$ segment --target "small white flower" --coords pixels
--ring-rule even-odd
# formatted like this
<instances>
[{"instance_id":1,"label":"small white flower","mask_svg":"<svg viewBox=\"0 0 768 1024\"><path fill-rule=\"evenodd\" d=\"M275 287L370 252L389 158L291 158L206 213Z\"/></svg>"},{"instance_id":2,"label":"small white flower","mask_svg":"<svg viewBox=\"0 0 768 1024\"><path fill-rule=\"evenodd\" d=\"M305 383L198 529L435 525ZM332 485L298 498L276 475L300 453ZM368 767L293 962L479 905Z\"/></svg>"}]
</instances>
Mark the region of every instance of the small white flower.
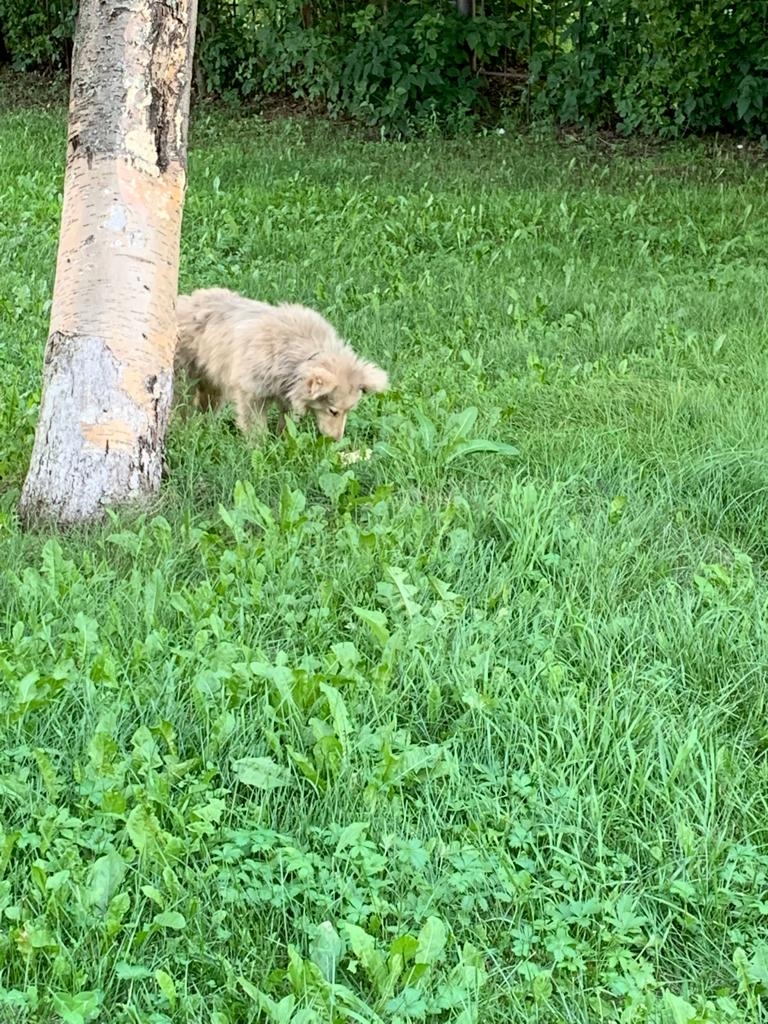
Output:
<instances>
[{"instance_id":1,"label":"small white flower","mask_svg":"<svg viewBox=\"0 0 768 1024\"><path fill-rule=\"evenodd\" d=\"M348 465L361 461L366 461L370 460L372 453L372 449L368 448L360 450L352 450L338 453L340 460L343 464Z\"/></svg>"},{"instance_id":2,"label":"small white flower","mask_svg":"<svg viewBox=\"0 0 768 1024\"><path fill-rule=\"evenodd\" d=\"M500 135L505 135L505 129L503 128L498 128L497 130L497 134Z\"/></svg>"}]
</instances>

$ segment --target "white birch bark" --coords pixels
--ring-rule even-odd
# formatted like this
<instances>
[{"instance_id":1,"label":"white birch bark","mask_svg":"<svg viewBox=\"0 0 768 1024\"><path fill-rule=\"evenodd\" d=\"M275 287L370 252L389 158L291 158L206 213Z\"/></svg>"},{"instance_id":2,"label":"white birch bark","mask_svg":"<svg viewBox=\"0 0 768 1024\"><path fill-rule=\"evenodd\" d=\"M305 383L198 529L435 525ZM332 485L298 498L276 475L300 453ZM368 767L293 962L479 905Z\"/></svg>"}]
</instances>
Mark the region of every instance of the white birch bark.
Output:
<instances>
[{"instance_id":1,"label":"white birch bark","mask_svg":"<svg viewBox=\"0 0 768 1024\"><path fill-rule=\"evenodd\" d=\"M165 432L171 404L180 229L186 180L186 140L197 0L81 0L74 50L63 208L49 334L44 363L42 400L30 467L21 495L20 514L27 523L47 519L64 526L101 518L106 507L132 503L158 491L162 475Z\"/></svg>"}]
</instances>

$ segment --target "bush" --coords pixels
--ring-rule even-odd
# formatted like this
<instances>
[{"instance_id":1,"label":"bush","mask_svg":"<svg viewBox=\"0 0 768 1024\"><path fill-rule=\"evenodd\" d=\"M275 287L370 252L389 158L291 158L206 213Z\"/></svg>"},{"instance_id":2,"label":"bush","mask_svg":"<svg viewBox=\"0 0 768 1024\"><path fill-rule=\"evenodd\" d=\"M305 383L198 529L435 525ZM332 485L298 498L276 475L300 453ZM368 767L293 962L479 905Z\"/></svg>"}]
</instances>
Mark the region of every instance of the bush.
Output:
<instances>
[{"instance_id":1,"label":"bush","mask_svg":"<svg viewBox=\"0 0 768 1024\"><path fill-rule=\"evenodd\" d=\"M48 71L56 71L69 67L77 4L77 0L60 0L38 4L23 0L0 0L0 53L18 70L44 69Z\"/></svg>"},{"instance_id":2,"label":"bush","mask_svg":"<svg viewBox=\"0 0 768 1024\"><path fill-rule=\"evenodd\" d=\"M406 135L428 126L454 128L488 107L484 72L501 73L501 81L523 81L524 108L532 116L585 125L610 125L625 133L639 132L673 136L688 132L731 130L761 134L768 126L768 5L758 0L733 1L667 0L486 0L480 15L461 18L452 2L347 0L321 7L313 0L201 0L198 21L196 84L204 91L236 100L277 93L324 103L331 113L351 115L385 131ZM10 59L17 68L62 68L68 64L77 0L53 0L37 6L22 0L0 0L0 59Z\"/></svg>"},{"instance_id":3,"label":"bush","mask_svg":"<svg viewBox=\"0 0 768 1024\"><path fill-rule=\"evenodd\" d=\"M340 108L366 122L402 134L409 134L413 128L431 121L442 125L454 123L478 108L481 98L481 81L468 64L470 51L496 55L503 39L503 24L489 19L465 20L451 10L444 11L418 3L397 5L383 15L371 3L352 17L352 26L355 39L344 58L339 81L332 89L332 97Z\"/></svg>"},{"instance_id":4,"label":"bush","mask_svg":"<svg viewBox=\"0 0 768 1024\"><path fill-rule=\"evenodd\" d=\"M624 0L583 0L561 6L556 20L561 30L547 46L540 34L530 63L532 109L566 122L613 123L625 134L637 131L667 135L714 130L764 131L768 120L768 20L765 4L745 3L735 5L725 0L702 4L696 0L628 2ZM557 12L556 2L540 5Z\"/></svg>"},{"instance_id":5,"label":"bush","mask_svg":"<svg viewBox=\"0 0 768 1024\"><path fill-rule=\"evenodd\" d=\"M236 94L245 98L255 94L284 93L310 100L324 102L331 113L347 114L402 136L427 123L451 124L480 106L483 81L471 70L470 55L494 56L504 40L504 23L496 18L461 19L449 3L440 8L420 2L400 4L384 11L370 3L333 22L329 17L308 24L308 8L298 0L239 5L236 12L217 3L206 4L200 19L200 62L205 85L220 94Z\"/></svg>"}]
</instances>

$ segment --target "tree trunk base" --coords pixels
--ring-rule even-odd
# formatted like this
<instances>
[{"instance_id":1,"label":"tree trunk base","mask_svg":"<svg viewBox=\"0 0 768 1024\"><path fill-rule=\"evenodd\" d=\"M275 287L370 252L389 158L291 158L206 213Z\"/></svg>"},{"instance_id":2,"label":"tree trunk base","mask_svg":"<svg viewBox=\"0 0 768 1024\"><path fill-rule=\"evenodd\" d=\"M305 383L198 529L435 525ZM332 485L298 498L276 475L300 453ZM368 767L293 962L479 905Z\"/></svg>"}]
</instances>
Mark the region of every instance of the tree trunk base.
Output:
<instances>
[{"instance_id":1,"label":"tree trunk base","mask_svg":"<svg viewBox=\"0 0 768 1024\"><path fill-rule=\"evenodd\" d=\"M50 519L63 526L100 520L108 506L140 503L158 492L163 473L163 444L170 405L172 378L170 371L148 377L144 383L150 402L140 407L124 389L121 368L103 338L53 334L49 338L46 354L46 367L50 372L40 411L35 445L36 463L30 470L21 495L19 511L26 526Z\"/></svg>"}]
</instances>

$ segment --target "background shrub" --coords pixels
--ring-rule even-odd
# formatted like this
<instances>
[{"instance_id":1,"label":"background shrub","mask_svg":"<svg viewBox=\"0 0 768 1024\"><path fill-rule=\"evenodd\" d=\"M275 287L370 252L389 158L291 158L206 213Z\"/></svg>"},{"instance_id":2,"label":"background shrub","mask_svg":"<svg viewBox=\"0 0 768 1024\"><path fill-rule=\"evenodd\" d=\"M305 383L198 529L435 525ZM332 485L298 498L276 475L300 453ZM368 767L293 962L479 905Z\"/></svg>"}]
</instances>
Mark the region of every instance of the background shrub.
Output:
<instances>
[{"instance_id":1,"label":"background shrub","mask_svg":"<svg viewBox=\"0 0 768 1024\"><path fill-rule=\"evenodd\" d=\"M196 65L196 91L238 101L273 94L288 95L323 104L330 113L349 115L403 136L433 125L449 129L497 105L501 95L527 117L667 136L715 130L763 134L768 123L768 6L761 0L733 4L730 0L680 0L672 5L666 0L462 0L433 3L352 0L201 0ZM17 68L68 69L76 0L51 0L32 6L23 0L0 0L0 58ZM489 91L489 81L503 87Z\"/></svg>"},{"instance_id":2,"label":"background shrub","mask_svg":"<svg viewBox=\"0 0 768 1024\"><path fill-rule=\"evenodd\" d=\"M32 4L27 0L0 0L0 60L13 65L18 70L44 69L48 71L57 71L70 66L72 42L78 0L41 0Z\"/></svg>"}]
</instances>

